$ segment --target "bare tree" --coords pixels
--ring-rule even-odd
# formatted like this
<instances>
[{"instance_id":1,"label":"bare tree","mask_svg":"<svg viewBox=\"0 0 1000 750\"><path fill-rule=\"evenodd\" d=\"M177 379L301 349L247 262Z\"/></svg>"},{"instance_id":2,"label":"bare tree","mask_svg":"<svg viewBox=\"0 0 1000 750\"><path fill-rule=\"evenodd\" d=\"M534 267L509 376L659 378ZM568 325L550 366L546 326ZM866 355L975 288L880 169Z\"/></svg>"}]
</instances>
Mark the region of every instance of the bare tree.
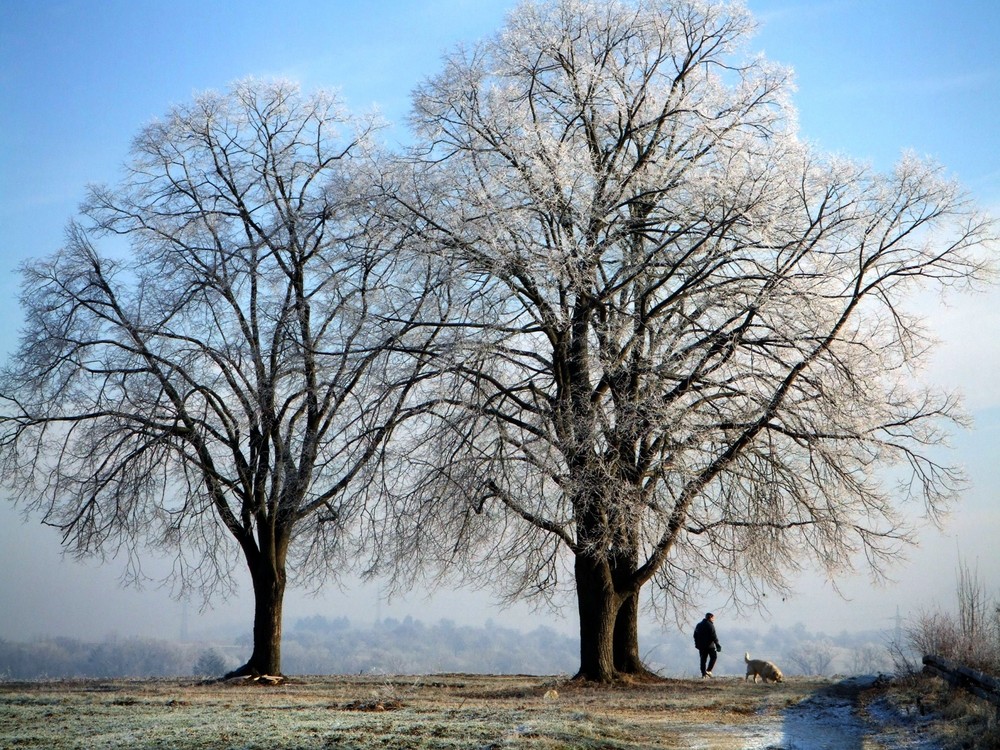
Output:
<instances>
[{"instance_id":1,"label":"bare tree","mask_svg":"<svg viewBox=\"0 0 1000 750\"><path fill-rule=\"evenodd\" d=\"M411 574L428 562L465 569L473 580L498 584L509 597L552 593L571 566L581 633L581 676L602 681L642 669L637 640L639 592L653 581L651 603L663 614L686 607L707 586L732 590L738 603L754 603L765 590L787 588L787 574L814 559L833 575L861 556L878 571L909 537L899 504L915 497L936 515L962 483L961 474L933 459L943 423L962 418L953 397L921 388L910 376L927 342L902 301L921 284L963 285L982 271L975 252L994 228L934 166L906 157L891 175L877 174L846 159L823 157L795 138L786 72L757 57L742 60L736 49L753 24L740 7L659 0L557 1L519 6L499 35L448 57L443 72L416 92L414 116L419 138L410 180L400 182L396 207L451 269L454 299L464 298L467 334L439 388L452 405L409 452L410 471L395 480L397 523L409 529L392 551ZM898 487L882 481L890 465L905 477Z\"/></svg>"},{"instance_id":2,"label":"bare tree","mask_svg":"<svg viewBox=\"0 0 1000 750\"><path fill-rule=\"evenodd\" d=\"M357 497L350 491L406 412L407 397L424 366L416 352L427 279L419 264L403 262L391 239L372 220L371 124L350 119L330 95L302 96L293 84L248 80L221 94L208 93L144 128L136 138L123 182L118 187L93 187L60 252L24 266L25 335L0 380L4 409L0 422L3 479L26 509L63 531L64 544L79 555L127 550L134 567L141 544L174 550L181 591L201 590L205 597L230 590L240 555L249 569L255 600L252 655L238 673L279 673L282 605L287 580L317 584L346 564L345 533L356 516Z\"/></svg>"},{"instance_id":3,"label":"bare tree","mask_svg":"<svg viewBox=\"0 0 1000 750\"><path fill-rule=\"evenodd\" d=\"M854 648L850 648L847 655L848 665L848 674L855 675L867 675L887 673L891 671L892 663L890 648L884 645L878 645L874 643L865 643Z\"/></svg>"},{"instance_id":4,"label":"bare tree","mask_svg":"<svg viewBox=\"0 0 1000 750\"><path fill-rule=\"evenodd\" d=\"M967 666L991 673L1000 673L1000 608L995 597L981 580L976 569L970 567L965 560L959 559L957 587L957 611L947 611L939 606L917 614L906 632L905 642L895 645L897 660L902 668L912 672L918 669L921 656L936 655L955 660Z\"/></svg>"},{"instance_id":5,"label":"bare tree","mask_svg":"<svg viewBox=\"0 0 1000 750\"><path fill-rule=\"evenodd\" d=\"M811 676L820 676L828 674L834 659L835 650L833 645L827 641L815 641L795 647L785 655L793 663L799 674Z\"/></svg>"},{"instance_id":6,"label":"bare tree","mask_svg":"<svg viewBox=\"0 0 1000 750\"><path fill-rule=\"evenodd\" d=\"M977 569L970 569L968 563L960 559L959 564L957 589L958 601L958 623L963 643L970 644L989 641L987 635L990 625L990 615L995 606L992 602L984 584L979 577Z\"/></svg>"}]
</instances>

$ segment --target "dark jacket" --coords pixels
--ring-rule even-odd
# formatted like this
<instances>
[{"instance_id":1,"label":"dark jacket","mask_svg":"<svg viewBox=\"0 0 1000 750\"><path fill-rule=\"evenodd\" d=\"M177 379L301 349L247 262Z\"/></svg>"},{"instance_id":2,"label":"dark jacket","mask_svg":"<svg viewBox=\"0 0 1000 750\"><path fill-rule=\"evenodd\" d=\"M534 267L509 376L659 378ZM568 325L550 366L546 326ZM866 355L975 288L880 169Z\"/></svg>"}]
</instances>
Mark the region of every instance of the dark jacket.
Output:
<instances>
[{"instance_id":1,"label":"dark jacket","mask_svg":"<svg viewBox=\"0 0 1000 750\"><path fill-rule=\"evenodd\" d=\"M694 640L696 648L700 650L708 650L712 649L721 650L721 645L718 640L715 628L713 622L705 618L696 627L694 631Z\"/></svg>"}]
</instances>

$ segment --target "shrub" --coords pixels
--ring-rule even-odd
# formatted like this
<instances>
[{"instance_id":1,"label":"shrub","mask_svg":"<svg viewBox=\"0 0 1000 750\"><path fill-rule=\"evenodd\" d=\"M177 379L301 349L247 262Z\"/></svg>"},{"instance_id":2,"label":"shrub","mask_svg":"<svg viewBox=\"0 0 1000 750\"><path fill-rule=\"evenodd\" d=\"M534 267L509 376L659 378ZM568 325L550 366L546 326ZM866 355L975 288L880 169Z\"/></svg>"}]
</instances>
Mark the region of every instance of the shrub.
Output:
<instances>
[{"instance_id":1,"label":"shrub","mask_svg":"<svg viewBox=\"0 0 1000 750\"><path fill-rule=\"evenodd\" d=\"M223 675L228 671L226 661L223 656L214 649L209 649L201 653L195 663L193 671L195 676L204 677L218 677Z\"/></svg>"},{"instance_id":2,"label":"shrub","mask_svg":"<svg viewBox=\"0 0 1000 750\"><path fill-rule=\"evenodd\" d=\"M977 572L961 563L957 591L958 612L931 611L921 614L906 632L909 651L901 644L896 644L897 668L909 672L918 671L920 658L924 655L936 655L962 664L970 668L1000 676L1000 602L989 595Z\"/></svg>"}]
</instances>

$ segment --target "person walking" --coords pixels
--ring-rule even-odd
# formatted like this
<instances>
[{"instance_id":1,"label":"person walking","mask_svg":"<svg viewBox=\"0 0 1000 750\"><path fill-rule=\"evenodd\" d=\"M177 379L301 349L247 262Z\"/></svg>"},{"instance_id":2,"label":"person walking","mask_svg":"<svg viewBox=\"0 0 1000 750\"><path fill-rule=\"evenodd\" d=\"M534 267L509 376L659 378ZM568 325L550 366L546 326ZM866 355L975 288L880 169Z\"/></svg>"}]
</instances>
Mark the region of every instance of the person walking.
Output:
<instances>
[{"instance_id":1,"label":"person walking","mask_svg":"<svg viewBox=\"0 0 1000 750\"><path fill-rule=\"evenodd\" d=\"M694 642L700 656L700 670L703 678L711 678L718 654L723 649L718 639L714 623L714 615L710 611L694 629Z\"/></svg>"}]
</instances>

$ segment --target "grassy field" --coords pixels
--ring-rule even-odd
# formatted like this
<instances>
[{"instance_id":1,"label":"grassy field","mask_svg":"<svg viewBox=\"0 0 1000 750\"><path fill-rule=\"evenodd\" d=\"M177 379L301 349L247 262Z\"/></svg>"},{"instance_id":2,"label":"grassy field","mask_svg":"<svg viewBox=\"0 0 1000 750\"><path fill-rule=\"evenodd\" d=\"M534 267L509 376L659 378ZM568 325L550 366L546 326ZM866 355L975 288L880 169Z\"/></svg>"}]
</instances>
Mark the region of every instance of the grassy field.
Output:
<instances>
[{"instance_id":1,"label":"grassy field","mask_svg":"<svg viewBox=\"0 0 1000 750\"><path fill-rule=\"evenodd\" d=\"M0 683L0 747L57 750L104 748L206 748L218 749L333 748L372 750L379 748L539 748L624 749L653 748L867 748L850 713L831 681L794 678L780 685L746 683L738 677L705 681L681 680L603 687L533 676L434 675L408 678L358 676L300 677L274 687L240 681L209 684L169 680Z\"/></svg>"}]
</instances>

